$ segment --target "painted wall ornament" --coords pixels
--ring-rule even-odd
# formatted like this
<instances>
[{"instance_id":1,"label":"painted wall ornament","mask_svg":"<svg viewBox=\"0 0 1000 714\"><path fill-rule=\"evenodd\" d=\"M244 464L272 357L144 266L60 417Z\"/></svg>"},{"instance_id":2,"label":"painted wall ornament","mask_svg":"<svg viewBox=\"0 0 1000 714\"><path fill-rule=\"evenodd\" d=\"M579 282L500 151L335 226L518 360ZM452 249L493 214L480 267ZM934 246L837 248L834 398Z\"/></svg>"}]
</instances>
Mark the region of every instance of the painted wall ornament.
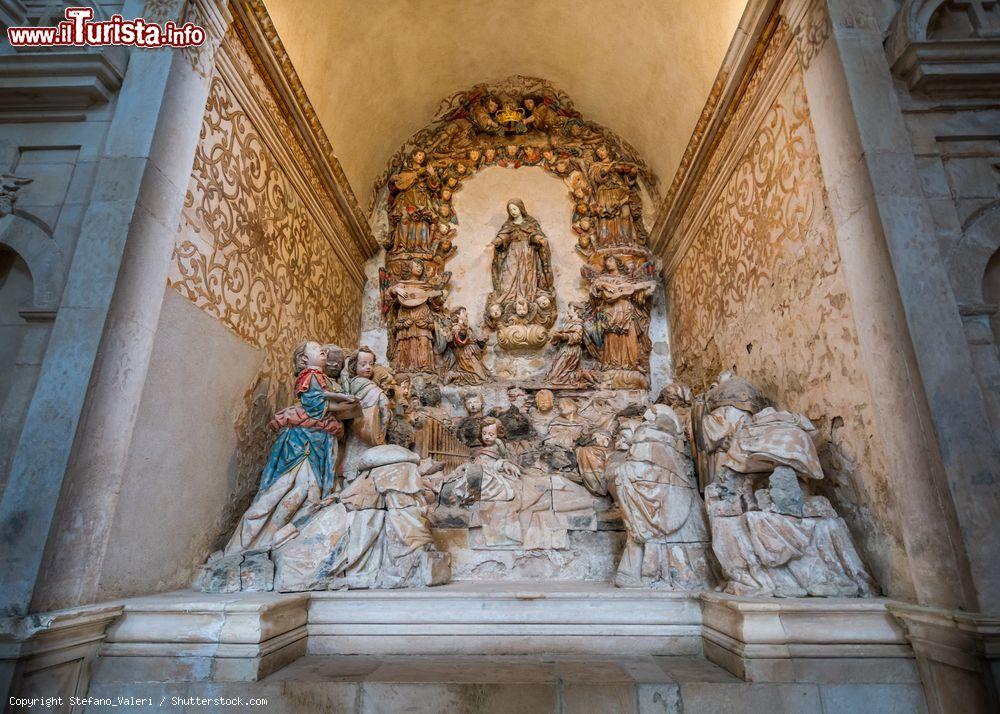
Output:
<instances>
[{"instance_id":1,"label":"painted wall ornament","mask_svg":"<svg viewBox=\"0 0 1000 714\"><path fill-rule=\"evenodd\" d=\"M529 349L541 347L548 340L548 330L556 319L556 303L550 251L547 240L537 220L530 216L521 199L511 199L506 203L507 219L493 242L492 278L493 290L486 302L486 324L497 331L499 345L505 349Z\"/></svg>"}]
</instances>

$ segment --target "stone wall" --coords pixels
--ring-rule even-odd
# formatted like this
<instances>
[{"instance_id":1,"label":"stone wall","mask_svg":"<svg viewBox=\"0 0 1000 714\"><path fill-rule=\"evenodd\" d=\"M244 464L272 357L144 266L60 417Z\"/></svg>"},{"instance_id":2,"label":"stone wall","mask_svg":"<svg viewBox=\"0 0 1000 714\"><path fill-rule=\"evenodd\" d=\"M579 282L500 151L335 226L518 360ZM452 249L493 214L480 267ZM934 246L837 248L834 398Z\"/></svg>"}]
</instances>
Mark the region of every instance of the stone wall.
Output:
<instances>
[{"instance_id":1,"label":"stone wall","mask_svg":"<svg viewBox=\"0 0 1000 714\"><path fill-rule=\"evenodd\" d=\"M352 346L357 344L362 286L360 254L347 245L344 226L323 203L329 200L264 81L244 47L235 41L228 43L213 76L168 280L168 289L130 457L125 492L156 505L154 511L137 506L117 511L102 590L106 598L188 585L194 569L227 537L256 490L273 434L266 426L273 413L290 402L293 379L289 357L300 340L312 339Z\"/></svg>"},{"instance_id":2,"label":"stone wall","mask_svg":"<svg viewBox=\"0 0 1000 714\"><path fill-rule=\"evenodd\" d=\"M70 541L80 538L78 529L63 528L49 546L47 570L51 575L34 600L37 609L181 588L190 584L195 568L219 547L254 494L274 434L266 426L274 411L290 402L292 379L290 358L296 344L305 339L357 345L363 282L364 252L331 184L329 158L308 141L317 136L301 124L300 98L282 95L275 86L274 58L264 62L244 19L226 35L203 80L207 92L182 209L177 223L166 283L144 289L159 292L162 304L155 330L118 490L104 510L87 515L87 534L102 533L103 549L87 563L80 562ZM64 503L62 518L72 518L72 504Z\"/></svg>"},{"instance_id":3,"label":"stone wall","mask_svg":"<svg viewBox=\"0 0 1000 714\"><path fill-rule=\"evenodd\" d=\"M906 592L905 557L879 440L882 426L877 423L864 373L861 369L853 306L847 292L801 74L787 29L778 27L707 164L677 229L684 245L668 263L667 300L677 377L699 391L711 384L720 370L731 369L750 379L779 407L806 414L815 423L827 482L821 487L848 521L877 580L887 592Z\"/></svg>"}]
</instances>

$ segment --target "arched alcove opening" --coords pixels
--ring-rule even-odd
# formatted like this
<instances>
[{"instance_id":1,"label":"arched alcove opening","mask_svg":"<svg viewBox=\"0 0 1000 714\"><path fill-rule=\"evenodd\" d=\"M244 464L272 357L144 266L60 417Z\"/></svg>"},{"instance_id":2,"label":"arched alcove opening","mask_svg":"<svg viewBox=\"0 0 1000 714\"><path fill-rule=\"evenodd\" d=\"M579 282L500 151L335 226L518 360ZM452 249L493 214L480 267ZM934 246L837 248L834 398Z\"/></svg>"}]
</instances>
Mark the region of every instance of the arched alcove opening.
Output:
<instances>
[{"instance_id":1,"label":"arched alcove opening","mask_svg":"<svg viewBox=\"0 0 1000 714\"><path fill-rule=\"evenodd\" d=\"M487 299L492 287L490 277L493 258L492 242L507 219L506 202L516 198L523 200L530 215L538 221L548 240L555 284L557 314L565 315L571 303L587 301L586 285L580 273L585 261L577 250L577 236L572 229L572 204L566 200L566 188L561 180L539 167L509 168L494 166L484 169L471 178L454 198L455 211L460 217L456 251L446 266L452 273L450 299L453 304L466 306L471 324L478 330L483 330ZM547 364L524 354L505 360L487 360L487 367L500 378L513 379L543 378Z\"/></svg>"},{"instance_id":2,"label":"arched alcove opening","mask_svg":"<svg viewBox=\"0 0 1000 714\"><path fill-rule=\"evenodd\" d=\"M0 372L0 496L6 486L10 463L27 409L34 390L51 327L51 321L34 321L26 319L21 313L34 304L35 284L27 263L19 254L7 247L0 244L0 365L4 365Z\"/></svg>"}]
</instances>

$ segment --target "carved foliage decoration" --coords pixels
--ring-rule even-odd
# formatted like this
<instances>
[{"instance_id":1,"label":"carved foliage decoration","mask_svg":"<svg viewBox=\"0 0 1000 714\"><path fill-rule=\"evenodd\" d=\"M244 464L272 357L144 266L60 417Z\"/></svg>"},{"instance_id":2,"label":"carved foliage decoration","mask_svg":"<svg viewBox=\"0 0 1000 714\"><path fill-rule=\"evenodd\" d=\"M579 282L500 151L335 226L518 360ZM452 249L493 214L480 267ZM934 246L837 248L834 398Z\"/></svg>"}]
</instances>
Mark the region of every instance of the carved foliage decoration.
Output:
<instances>
[{"instance_id":1,"label":"carved foliage decoration","mask_svg":"<svg viewBox=\"0 0 1000 714\"><path fill-rule=\"evenodd\" d=\"M169 281L169 285L252 344L267 350L263 376L270 378L272 401L280 401L290 383L286 359L298 341L308 335L327 342L351 343L355 340L361 296L359 287L335 253L323 231L246 111L238 103L222 78L214 75L211 84Z\"/></svg>"}]
</instances>

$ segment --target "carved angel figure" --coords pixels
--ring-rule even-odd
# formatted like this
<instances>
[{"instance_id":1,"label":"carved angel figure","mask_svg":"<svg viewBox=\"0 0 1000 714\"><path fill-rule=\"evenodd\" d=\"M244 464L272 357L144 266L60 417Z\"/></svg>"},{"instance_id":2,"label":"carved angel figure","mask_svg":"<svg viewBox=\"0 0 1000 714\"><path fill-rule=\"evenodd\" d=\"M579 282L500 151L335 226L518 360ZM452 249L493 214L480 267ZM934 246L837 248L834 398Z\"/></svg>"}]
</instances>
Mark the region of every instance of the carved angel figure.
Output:
<instances>
[{"instance_id":1,"label":"carved angel figure","mask_svg":"<svg viewBox=\"0 0 1000 714\"><path fill-rule=\"evenodd\" d=\"M596 241L600 247L627 246L635 244L637 240L644 238L640 228L637 232L638 204L635 185L639 172L638 165L616 161L611 158L607 146L601 145L596 148L596 161L589 167L588 174L595 190L594 201L591 207L597 221Z\"/></svg>"},{"instance_id":2,"label":"carved angel figure","mask_svg":"<svg viewBox=\"0 0 1000 714\"><path fill-rule=\"evenodd\" d=\"M634 375L610 375L612 380L621 382L610 386L624 387L643 386L632 382L641 381L645 370L644 366L651 347L647 332L649 320L648 303L656 287L655 282L634 277L625 273L622 262L617 256L609 255L604 258L604 271L591 282L590 295L596 310L596 318L592 325L591 339L596 347L602 369L607 372L638 373Z\"/></svg>"},{"instance_id":3,"label":"carved angel figure","mask_svg":"<svg viewBox=\"0 0 1000 714\"><path fill-rule=\"evenodd\" d=\"M389 246L390 253L426 250L430 249L432 238L432 226L437 225L438 215L436 208L435 194L441 188L441 180L432 164L428 166L425 151L417 149L413 152L408 166L390 177L391 205L390 219L393 226L392 240Z\"/></svg>"},{"instance_id":4,"label":"carved angel figure","mask_svg":"<svg viewBox=\"0 0 1000 714\"><path fill-rule=\"evenodd\" d=\"M435 372L435 353L438 334L442 331L436 311L440 309L444 294L444 290L423 281L424 268L420 261L412 261L403 279L389 287L385 294L390 310L394 310L394 317L391 321L392 334L391 355L396 370L400 372Z\"/></svg>"},{"instance_id":5,"label":"carved angel figure","mask_svg":"<svg viewBox=\"0 0 1000 714\"><path fill-rule=\"evenodd\" d=\"M585 306L575 302L561 329L553 333L551 342L560 346L545 380L552 386L573 388L592 384L596 381L592 374L581 367L584 336L582 317Z\"/></svg>"},{"instance_id":6,"label":"carved angel figure","mask_svg":"<svg viewBox=\"0 0 1000 714\"><path fill-rule=\"evenodd\" d=\"M451 313L451 333L450 338L455 362L448 381L455 384L472 385L478 385L488 381L489 377L482 362L482 350L485 341L475 333L468 320L468 313L465 307L459 307Z\"/></svg>"}]
</instances>

